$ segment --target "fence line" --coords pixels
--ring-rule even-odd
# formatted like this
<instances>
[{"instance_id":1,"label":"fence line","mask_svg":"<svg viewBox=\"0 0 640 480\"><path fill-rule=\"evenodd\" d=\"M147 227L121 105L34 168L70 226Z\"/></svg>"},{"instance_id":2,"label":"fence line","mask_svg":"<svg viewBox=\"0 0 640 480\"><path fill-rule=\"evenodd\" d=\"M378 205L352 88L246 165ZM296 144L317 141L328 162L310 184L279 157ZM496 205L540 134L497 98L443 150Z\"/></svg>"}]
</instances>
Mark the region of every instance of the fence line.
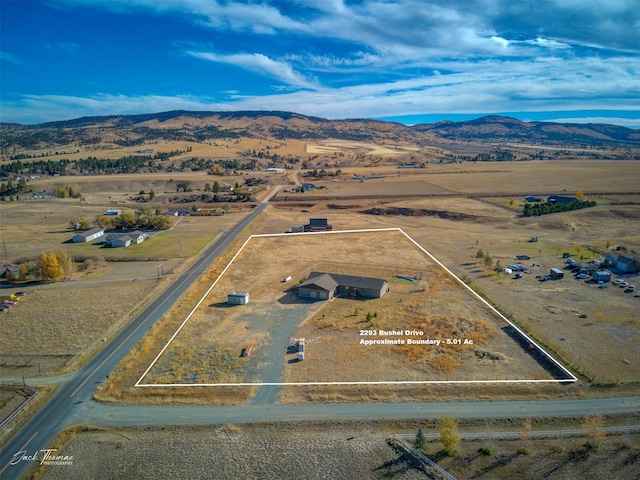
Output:
<instances>
[{"instance_id":1,"label":"fence line","mask_svg":"<svg viewBox=\"0 0 640 480\"><path fill-rule=\"evenodd\" d=\"M435 470L447 480L455 480L457 479L445 470L441 468L438 464L434 462L425 455L420 452L414 447L402 438L403 434L396 434L395 436L396 440L402 444L404 448L408 450L414 455Z\"/></svg>"}]
</instances>

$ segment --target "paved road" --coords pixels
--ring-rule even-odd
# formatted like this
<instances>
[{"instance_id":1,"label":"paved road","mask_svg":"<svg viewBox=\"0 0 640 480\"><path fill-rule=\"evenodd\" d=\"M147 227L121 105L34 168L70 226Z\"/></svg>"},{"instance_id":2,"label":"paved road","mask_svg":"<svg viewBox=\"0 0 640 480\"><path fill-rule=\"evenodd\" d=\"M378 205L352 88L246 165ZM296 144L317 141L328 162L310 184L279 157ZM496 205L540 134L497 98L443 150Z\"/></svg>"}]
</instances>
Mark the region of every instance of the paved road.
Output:
<instances>
[{"instance_id":1,"label":"paved road","mask_svg":"<svg viewBox=\"0 0 640 480\"><path fill-rule=\"evenodd\" d=\"M535 401L432 402L426 403L390 403L279 405L270 404L210 407L188 406L110 406L91 401L80 410L78 420L88 421L92 424L104 426L151 425L197 425L208 424L311 420L437 418L443 417L466 418L488 418L580 416L596 412L603 414L616 414L640 411L640 396L619 398Z\"/></svg>"},{"instance_id":2,"label":"paved road","mask_svg":"<svg viewBox=\"0 0 640 480\"><path fill-rule=\"evenodd\" d=\"M445 416L463 418L490 418L552 416L572 416L598 412L602 414L640 412L640 397L545 401L483 402L394 403L306 405L277 405L265 403L223 407L170 406L144 407L104 405L91 400L93 391L148 330L208 266L265 207L264 202L216 242L154 302L146 309L90 362L76 373L65 377L66 382L50 402L30 420L28 424L10 440L0 453L0 479L6 480L19 478L30 464L27 460L11 465L17 452L25 451L26 455L31 455L49 447L53 438L64 429L77 424L89 424L111 426L212 424L296 420L428 418Z\"/></svg>"},{"instance_id":3,"label":"paved road","mask_svg":"<svg viewBox=\"0 0 640 480\"><path fill-rule=\"evenodd\" d=\"M164 313L227 247L244 228L266 207L269 197L245 218L224 234L213 244L148 307L94 358L83 368L72 375L50 402L27 423L5 446L0 453L0 479L5 480L19 478L27 467L29 462L23 461L11 466L15 453L25 450L30 454L43 449L49 448L51 440L61 431L81 421L92 421L82 416L83 403L90 401L97 384L101 383L127 353L134 347L153 324L161 318ZM275 188L271 195L277 193Z\"/></svg>"}]
</instances>

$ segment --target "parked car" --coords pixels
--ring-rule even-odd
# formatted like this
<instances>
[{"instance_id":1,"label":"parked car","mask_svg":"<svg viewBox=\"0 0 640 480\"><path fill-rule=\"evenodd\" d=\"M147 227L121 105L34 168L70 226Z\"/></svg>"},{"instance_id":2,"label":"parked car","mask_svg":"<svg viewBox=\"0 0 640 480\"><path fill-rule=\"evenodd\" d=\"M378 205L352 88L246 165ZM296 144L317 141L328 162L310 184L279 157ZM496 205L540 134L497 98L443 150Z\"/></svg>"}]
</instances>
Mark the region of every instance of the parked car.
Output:
<instances>
[{"instance_id":1,"label":"parked car","mask_svg":"<svg viewBox=\"0 0 640 480\"><path fill-rule=\"evenodd\" d=\"M619 285L618 283L619 288L624 288L628 287L628 283L623 281Z\"/></svg>"},{"instance_id":2,"label":"parked car","mask_svg":"<svg viewBox=\"0 0 640 480\"><path fill-rule=\"evenodd\" d=\"M625 291L627 292L631 292L635 291L635 285L629 285Z\"/></svg>"},{"instance_id":3,"label":"parked car","mask_svg":"<svg viewBox=\"0 0 640 480\"><path fill-rule=\"evenodd\" d=\"M518 279L522 278L522 273L519 272L515 274L514 279Z\"/></svg>"},{"instance_id":4,"label":"parked car","mask_svg":"<svg viewBox=\"0 0 640 480\"><path fill-rule=\"evenodd\" d=\"M603 283L601 284L599 284L598 288L604 289L608 288L608 285Z\"/></svg>"},{"instance_id":5,"label":"parked car","mask_svg":"<svg viewBox=\"0 0 640 480\"><path fill-rule=\"evenodd\" d=\"M617 279L612 282L613 285L618 285L624 281L621 279Z\"/></svg>"},{"instance_id":6,"label":"parked car","mask_svg":"<svg viewBox=\"0 0 640 480\"><path fill-rule=\"evenodd\" d=\"M640 297L640 291L637 291L634 296L635 297Z\"/></svg>"},{"instance_id":7,"label":"parked car","mask_svg":"<svg viewBox=\"0 0 640 480\"><path fill-rule=\"evenodd\" d=\"M14 296L22 296L26 295L26 292L23 291L22 291L15 292Z\"/></svg>"},{"instance_id":8,"label":"parked car","mask_svg":"<svg viewBox=\"0 0 640 480\"><path fill-rule=\"evenodd\" d=\"M580 279L589 279L590 277L590 275L582 273L575 276L577 277L575 278Z\"/></svg>"},{"instance_id":9,"label":"parked car","mask_svg":"<svg viewBox=\"0 0 640 480\"><path fill-rule=\"evenodd\" d=\"M527 254L523 255L517 255L516 258L518 260L527 260L531 259L530 255L526 255Z\"/></svg>"}]
</instances>

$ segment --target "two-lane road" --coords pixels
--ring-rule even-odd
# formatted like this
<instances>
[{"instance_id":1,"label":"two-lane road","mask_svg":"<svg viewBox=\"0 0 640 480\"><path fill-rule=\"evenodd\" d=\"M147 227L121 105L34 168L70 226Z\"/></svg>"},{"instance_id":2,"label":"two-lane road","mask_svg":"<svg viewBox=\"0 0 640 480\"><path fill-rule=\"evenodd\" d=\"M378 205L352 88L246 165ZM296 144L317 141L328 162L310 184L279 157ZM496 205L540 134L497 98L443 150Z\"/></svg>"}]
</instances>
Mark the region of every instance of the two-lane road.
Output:
<instances>
[{"instance_id":1,"label":"two-lane road","mask_svg":"<svg viewBox=\"0 0 640 480\"><path fill-rule=\"evenodd\" d=\"M120 361L140 340L149 329L184 292L229 245L236 237L266 206L270 196L248 215L222 236L210 247L151 304L132 322L124 329L95 357L86 365L74 374L67 383L63 385L51 401L28 422L5 446L0 453L0 479L5 480L19 478L30 463L22 460L15 465L10 465L15 459L14 454L26 450L28 455L50 447L51 440L64 429L77 423L77 419L83 417L81 410L84 403L90 401L97 384L101 383ZM276 193L275 188L272 195Z\"/></svg>"}]
</instances>

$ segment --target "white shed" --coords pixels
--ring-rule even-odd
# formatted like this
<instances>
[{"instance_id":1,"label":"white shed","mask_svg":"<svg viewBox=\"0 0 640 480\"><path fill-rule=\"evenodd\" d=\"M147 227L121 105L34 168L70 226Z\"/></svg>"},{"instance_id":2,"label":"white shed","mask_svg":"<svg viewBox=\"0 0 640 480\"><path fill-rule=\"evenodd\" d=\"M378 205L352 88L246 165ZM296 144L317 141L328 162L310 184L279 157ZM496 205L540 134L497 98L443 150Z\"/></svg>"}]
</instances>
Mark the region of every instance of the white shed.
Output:
<instances>
[{"instance_id":1,"label":"white shed","mask_svg":"<svg viewBox=\"0 0 640 480\"><path fill-rule=\"evenodd\" d=\"M227 303L234 305L244 305L249 303L249 292L228 292L228 298Z\"/></svg>"}]
</instances>

